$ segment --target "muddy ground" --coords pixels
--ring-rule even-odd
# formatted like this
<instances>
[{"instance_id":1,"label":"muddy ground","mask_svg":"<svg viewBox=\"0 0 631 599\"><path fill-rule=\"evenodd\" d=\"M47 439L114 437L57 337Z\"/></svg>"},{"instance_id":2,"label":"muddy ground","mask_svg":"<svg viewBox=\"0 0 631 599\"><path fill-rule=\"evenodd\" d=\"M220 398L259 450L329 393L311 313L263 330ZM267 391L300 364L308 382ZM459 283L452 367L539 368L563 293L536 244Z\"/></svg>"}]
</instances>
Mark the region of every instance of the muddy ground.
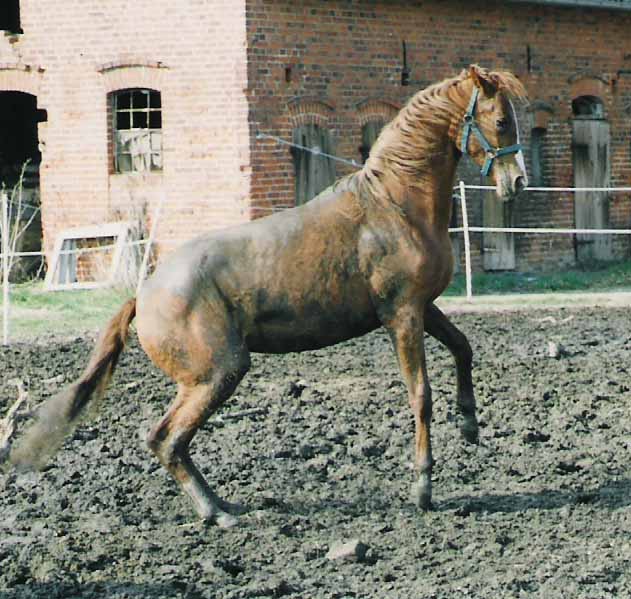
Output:
<instances>
[{"instance_id":1,"label":"muddy ground","mask_svg":"<svg viewBox=\"0 0 631 599\"><path fill-rule=\"evenodd\" d=\"M253 366L232 402L194 441L195 456L207 478L224 497L248 506L237 527L226 530L200 525L173 483L144 447L144 436L173 396L173 385L150 364L135 342L123 356L113 385L96 418L81 426L43 473L0 473L0 598L204 598L301 597L311 599L362 597L414 599L452 597L629 598L631 590L631 311L582 309L459 316L453 318L469 336L475 352L475 383L482 427L480 446L467 445L458 432L455 405L455 375L450 355L434 342L429 342L429 366L434 395L434 512L418 513L408 502L413 424L392 351L382 331L328 350L281 357L255 356ZM0 414L4 414L17 395L9 379L24 378L34 401L44 398L80 372L92 342L76 339L0 349ZM334 544L357 538L368 547L361 561L333 561L325 555ZM548 356L548 341L562 343L567 353L556 359Z\"/></svg>"}]
</instances>

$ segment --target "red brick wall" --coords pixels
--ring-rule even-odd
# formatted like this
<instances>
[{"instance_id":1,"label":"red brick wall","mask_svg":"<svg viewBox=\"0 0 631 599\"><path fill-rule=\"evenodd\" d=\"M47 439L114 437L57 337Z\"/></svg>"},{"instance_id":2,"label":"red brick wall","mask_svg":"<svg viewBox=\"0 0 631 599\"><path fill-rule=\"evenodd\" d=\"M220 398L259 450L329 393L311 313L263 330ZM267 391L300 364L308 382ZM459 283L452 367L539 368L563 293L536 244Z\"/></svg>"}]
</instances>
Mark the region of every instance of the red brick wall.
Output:
<instances>
[{"instance_id":1,"label":"red brick wall","mask_svg":"<svg viewBox=\"0 0 631 599\"><path fill-rule=\"evenodd\" d=\"M361 140L362 106L369 99L388 105L401 105L411 94L430 83L456 73L471 62L515 72L525 83L532 101L551 107L544 144L546 185L572 186L571 146L573 93L580 93L582 79L602 79L601 94L612 133L612 184L631 186L631 74L618 74L622 70L631 71L631 12L548 7L485 1L483 11L473 9L471 2L429 0L422 3L407 1L374 2L333 0L329 1L247 0L249 98L252 133L260 132L291 140L295 105L319 100L332 108L322 115L331 130L337 156L358 160ZM275 203L282 205L293 202L293 168L288 148L268 139L252 141L252 184L253 216L266 215ZM516 238L517 269L549 268L575 261L572 237L528 235ZM515 224L523 226L574 226L573 195L554 196L532 193L515 205ZM631 195L616 196L611 205L611 226L631 227ZM412 86L401 87L402 40L406 40ZM523 110L521 126L526 147L538 113ZM471 203L470 223L481 224L480 199ZM619 255L628 254L629 242L621 238L614 243ZM474 237L474 264L480 265L480 236ZM348 172L348 167L338 163L338 176ZM469 183L479 183L469 170Z\"/></svg>"},{"instance_id":2,"label":"red brick wall","mask_svg":"<svg viewBox=\"0 0 631 599\"><path fill-rule=\"evenodd\" d=\"M37 95L39 107L48 111L48 122L41 124L39 134L42 147L41 184L45 246L50 250L58 230L75 225L95 224L144 211L154 212L157 200L164 194L165 202L158 238L184 240L198 232L247 219L245 207L249 191L249 151L246 95L245 8L242 2L231 0L182 1L150 0L82 0L21 0L22 36L13 44L0 33L0 90L16 89ZM162 92L164 171L145 174L113 174L107 102L108 92L127 87L149 87Z\"/></svg>"},{"instance_id":3,"label":"red brick wall","mask_svg":"<svg viewBox=\"0 0 631 599\"><path fill-rule=\"evenodd\" d=\"M346 0L147 0L127 1L21 0L23 34L16 42L0 34L0 90L20 90L36 95L49 120L38 128L42 147L41 188L45 242L49 250L59 229L153 212L160 197L167 199L157 238L180 241L202 231L257 217L293 202L294 184L290 149L270 139L256 139L257 132L291 140L292 128L299 122L317 121L330 128L337 156L360 161L361 127L371 115L389 114L419 88L455 73L471 62L513 70L524 80L533 100L551 107L544 147L546 184L571 186L571 100L585 81L598 81L612 133L612 183L631 186L631 13L485 1L483 11L476 12L465 0L390 1ZM164 171L141 175L113 174L107 93L126 87L149 87L162 92ZM515 223L521 225L573 226L574 219L572 196L548 197L532 194L515 206ZM572 238L521 236L517 238L518 268L546 267L574 261ZM612 200L612 226L631 226L631 196ZM412 85L401 87L402 40L407 42ZM530 129L541 113L523 111L522 130L527 145ZM480 199L471 204L471 224L481 224ZM474 239L474 264L481 264L479 236ZM621 238L615 243L619 254L628 252L629 242ZM347 173L351 167L339 164L338 176ZM478 182L475 171L469 168L468 181Z\"/></svg>"}]
</instances>

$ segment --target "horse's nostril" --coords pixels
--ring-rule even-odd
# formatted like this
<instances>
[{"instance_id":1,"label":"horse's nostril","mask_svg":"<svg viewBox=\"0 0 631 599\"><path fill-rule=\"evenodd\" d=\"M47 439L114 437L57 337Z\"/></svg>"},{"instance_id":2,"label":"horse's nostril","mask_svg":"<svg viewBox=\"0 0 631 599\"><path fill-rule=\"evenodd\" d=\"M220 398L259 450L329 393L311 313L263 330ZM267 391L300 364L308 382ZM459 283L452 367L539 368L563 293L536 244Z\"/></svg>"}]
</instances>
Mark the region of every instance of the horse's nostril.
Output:
<instances>
[{"instance_id":1,"label":"horse's nostril","mask_svg":"<svg viewBox=\"0 0 631 599\"><path fill-rule=\"evenodd\" d=\"M514 181L514 191L515 193L519 193L523 191L526 187L527 183L525 177L521 176L517 176Z\"/></svg>"}]
</instances>

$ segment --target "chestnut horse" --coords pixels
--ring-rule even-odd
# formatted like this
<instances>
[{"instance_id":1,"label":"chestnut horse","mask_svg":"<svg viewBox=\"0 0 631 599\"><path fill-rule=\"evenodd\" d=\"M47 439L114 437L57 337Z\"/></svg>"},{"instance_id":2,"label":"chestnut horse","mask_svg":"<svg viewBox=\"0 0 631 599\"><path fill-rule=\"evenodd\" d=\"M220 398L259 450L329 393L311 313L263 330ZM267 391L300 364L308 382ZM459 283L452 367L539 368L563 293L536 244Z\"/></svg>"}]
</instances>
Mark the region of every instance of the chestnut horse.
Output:
<instances>
[{"instance_id":1,"label":"chestnut horse","mask_svg":"<svg viewBox=\"0 0 631 599\"><path fill-rule=\"evenodd\" d=\"M378 137L363 168L335 183L307 204L256 221L196 238L165 259L144 285L138 297L127 302L107 326L82 377L67 390L45 404L38 419L11 457L14 463L41 464L75 423L89 401L102 395L123 348L131 321L136 317L139 341L151 360L178 383L178 394L166 413L148 435L148 446L191 499L200 518L226 526L236 522L230 506L213 492L189 456L189 444L200 427L229 398L250 367L250 352L277 353L296 352L325 347L385 327L392 341L415 420L415 461L418 474L411 493L419 508L431 507L431 478L433 463L430 436L432 397L426 366L424 331L446 345L456 359L459 407L464 420L463 433L468 442L477 442L478 430L471 374L472 353L467 339L433 303L450 282L453 261L448 231L456 166L461 155L467 152L496 183L498 196L509 199L526 186L526 176L518 140L517 122L510 98L525 98L524 86L509 72L490 72L474 65L460 74L416 93Z\"/></svg>"}]
</instances>

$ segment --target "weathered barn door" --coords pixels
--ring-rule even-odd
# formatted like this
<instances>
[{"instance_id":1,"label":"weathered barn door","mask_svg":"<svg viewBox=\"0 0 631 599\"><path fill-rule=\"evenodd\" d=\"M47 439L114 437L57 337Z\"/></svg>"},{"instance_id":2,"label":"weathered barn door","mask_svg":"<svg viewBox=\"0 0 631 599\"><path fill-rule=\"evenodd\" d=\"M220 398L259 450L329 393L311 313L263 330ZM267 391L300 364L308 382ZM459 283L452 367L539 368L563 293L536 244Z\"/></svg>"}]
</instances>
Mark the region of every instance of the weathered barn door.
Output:
<instances>
[{"instance_id":1,"label":"weathered barn door","mask_svg":"<svg viewBox=\"0 0 631 599\"><path fill-rule=\"evenodd\" d=\"M483 264L485 270L515 270L515 245L513 233L503 233L483 232ZM483 206L483 227L511 227L513 222L513 202L498 199L494 191L484 193Z\"/></svg>"},{"instance_id":2,"label":"weathered barn door","mask_svg":"<svg viewBox=\"0 0 631 599\"><path fill-rule=\"evenodd\" d=\"M610 124L603 120L582 117L573 120L573 137L572 150L575 187L608 187L610 180ZM609 198L607 192L586 192L575 192L575 220L576 228L609 228ZM611 236L599 234L576 234L576 257L578 262L588 262L596 260L607 260L611 258Z\"/></svg>"},{"instance_id":3,"label":"weathered barn door","mask_svg":"<svg viewBox=\"0 0 631 599\"><path fill-rule=\"evenodd\" d=\"M331 154L331 144L328 130L315 124L305 124L293 130L293 143L298 147L292 147L295 179L295 201L296 205L304 204L330 185L335 181L335 166L331 158L322 154Z\"/></svg>"}]
</instances>

